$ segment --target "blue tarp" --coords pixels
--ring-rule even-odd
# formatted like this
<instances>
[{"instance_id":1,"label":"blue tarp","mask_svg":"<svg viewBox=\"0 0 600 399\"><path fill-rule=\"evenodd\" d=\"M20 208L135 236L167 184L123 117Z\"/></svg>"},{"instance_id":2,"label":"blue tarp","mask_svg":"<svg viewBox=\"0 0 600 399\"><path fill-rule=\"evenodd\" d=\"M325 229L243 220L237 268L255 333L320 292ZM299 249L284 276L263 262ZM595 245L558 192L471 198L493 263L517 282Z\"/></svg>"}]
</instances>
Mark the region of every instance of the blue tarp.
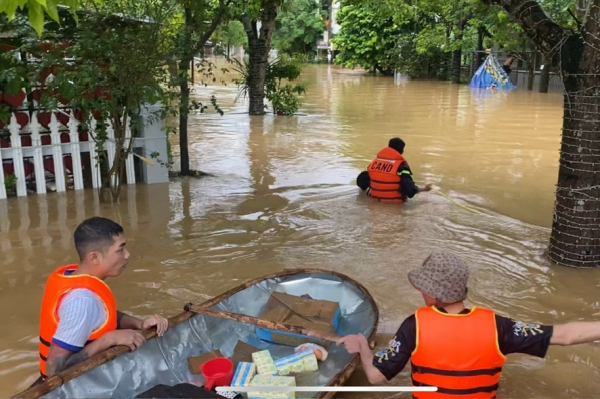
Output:
<instances>
[{"instance_id":1,"label":"blue tarp","mask_svg":"<svg viewBox=\"0 0 600 399\"><path fill-rule=\"evenodd\" d=\"M501 90L508 90L516 88L508 76L495 57L491 53L476 72L471 80L470 87L477 88L488 89L495 85L495 88Z\"/></svg>"}]
</instances>

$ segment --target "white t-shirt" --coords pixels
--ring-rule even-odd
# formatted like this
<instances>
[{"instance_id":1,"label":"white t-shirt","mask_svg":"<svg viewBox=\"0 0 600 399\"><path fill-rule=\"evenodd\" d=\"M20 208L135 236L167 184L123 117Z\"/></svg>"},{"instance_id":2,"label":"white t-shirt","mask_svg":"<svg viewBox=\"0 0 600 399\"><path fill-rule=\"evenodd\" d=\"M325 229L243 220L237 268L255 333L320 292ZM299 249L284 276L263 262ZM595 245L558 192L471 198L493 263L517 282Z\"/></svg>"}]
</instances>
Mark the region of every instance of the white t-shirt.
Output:
<instances>
[{"instance_id":1,"label":"white t-shirt","mask_svg":"<svg viewBox=\"0 0 600 399\"><path fill-rule=\"evenodd\" d=\"M106 318L106 310L102 301L96 294L85 288L74 289L64 296L60 304L58 311L59 321L57 330L54 335L52 342L61 347L72 352L77 352L82 349L93 331L102 325Z\"/></svg>"}]
</instances>

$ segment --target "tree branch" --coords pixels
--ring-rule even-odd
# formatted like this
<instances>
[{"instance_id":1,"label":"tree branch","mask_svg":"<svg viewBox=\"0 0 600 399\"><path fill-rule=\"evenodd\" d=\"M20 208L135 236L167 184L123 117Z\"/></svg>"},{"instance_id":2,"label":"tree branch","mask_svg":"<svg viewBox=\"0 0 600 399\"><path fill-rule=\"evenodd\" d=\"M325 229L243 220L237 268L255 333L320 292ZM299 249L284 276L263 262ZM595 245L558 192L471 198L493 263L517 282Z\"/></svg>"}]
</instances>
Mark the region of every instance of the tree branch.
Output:
<instances>
[{"instance_id":1,"label":"tree branch","mask_svg":"<svg viewBox=\"0 0 600 399\"><path fill-rule=\"evenodd\" d=\"M213 19L209 28L204 34L201 38L201 40L198 44L198 48L196 52L200 51L200 50L210 38L221 22L226 10L228 5L230 4L231 0L226 1L224 0L219 0L219 7L217 12Z\"/></svg>"},{"instance_id":2,"label":"tree branch","mask_svg":"<svg viewBox=\"0 0 600 399\"><path fill-rule=\"evenodd\" d=\"M551 61L552 65L557 66L560 64L559 50L570 34L549 18L545 13L536 0L481 0L487 4L496 4L503 7L523 29L525 33L542 53Z\"/></svg>"}]
</instances>

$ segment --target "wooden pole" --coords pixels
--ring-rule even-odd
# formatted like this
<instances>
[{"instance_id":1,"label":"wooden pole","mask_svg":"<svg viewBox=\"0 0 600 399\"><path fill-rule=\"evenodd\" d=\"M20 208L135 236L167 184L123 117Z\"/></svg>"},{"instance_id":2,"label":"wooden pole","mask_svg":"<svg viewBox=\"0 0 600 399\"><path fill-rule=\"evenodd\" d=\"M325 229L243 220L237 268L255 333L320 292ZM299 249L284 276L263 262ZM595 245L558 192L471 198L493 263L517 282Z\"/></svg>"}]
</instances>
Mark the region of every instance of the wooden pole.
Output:
<instances>
[{"instance_id":1,"label":"wooden pole","mask_svg":"<svg viewBox=\"0 0 600 399\"><path fill-rule=\"evenodd\" d=\"M255 325L259 327L277 331L298 334L333 342L337 342L342 336L332 333L316 331L302 327L279 322L275 322L250 316L243 314L229 312L211 309L200 305L193 305L191 302L185 305L184 310L200 314L227 319L243 323ZM376 342L370 342L369 344L372 350L374 347Z\"/></svg>"},{"instance_id":2,"label":"wooden pole","mask_svg":"<svg viewBox=\"0 0 600 399\"><path fill-rule=\"evenodd\" d=\"M284 323L270 321L242 314L216 310L201 306L195 305L190 303L185 306L184 310L215 317L227 319L248 324L252 324L260 327L272 330L303 335L328 341L335 342L343 337L336 334L311 330L300 326L296 326Z\"/></svg>"}]
</instances>

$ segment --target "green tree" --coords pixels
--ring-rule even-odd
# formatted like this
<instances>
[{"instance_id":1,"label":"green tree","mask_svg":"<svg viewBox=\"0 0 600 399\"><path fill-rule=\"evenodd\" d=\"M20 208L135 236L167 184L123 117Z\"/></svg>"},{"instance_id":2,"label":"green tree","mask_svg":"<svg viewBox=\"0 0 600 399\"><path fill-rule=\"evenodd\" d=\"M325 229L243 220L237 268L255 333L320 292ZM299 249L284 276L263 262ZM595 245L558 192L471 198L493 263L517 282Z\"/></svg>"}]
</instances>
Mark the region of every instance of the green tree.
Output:
<instances>
[{"instance_id":1,"label":"green tree","mask_svg":"<svg viewBox=\"0 0 600 399\"><path fill-rule=\"evenodd\" d=\"M367 2L359 4L343 4L337 15L337 20L341 27L340 32L331 40L337 51L336 62L348 68L360 67L371 70L378 71L385 75L391 75L399 63L399 42L400 36L403 32L400 24L396 22L394 17L382 11L382 7L374 7L372 3Z\"/></svg>"},{"instance_id":2,"label":"green tree","mask_svg":"<svg viewBox=\"0 0 600 399\"><path fill-rule=\"evenodd\" d=\"M118 3L110 2L89 1L84 4L89 11L81 12L77 25L70 14L60 20L60 24L44 30L39 39L23 16L16 16L7 28L16 27L20 37L21 47L2 54L3 59L14 59L16 53L27 53L37 57L38 61L13 63L9 69L3 69L0 78L9 90L25 88L31 99L33 94L31 89L41 81L42 85L39 89L42 106L47 109L58 109L59 102L71 109L83 128L87 130L91 123L97 123L96 134L92 137L96 143L102 175L101 198L105 201L118 200L125 167L125 160L133 151L133 139L139 125L141 112L145 104L160 102L164 105L162 112L167 112L170 101L168 87L168 75L164 67L173 50L173 37L166 32L165 27L174 11L173 4L148 0L122 0ZM112 164L108 164L103 145L110 140L116 149ZM50 68L55 77L49 81L38 78Z\"/></svg>"},{"instance_id":3,"label":"green tree","mask_svg":"<svg viewBox=\"0 0 600 399\"><path fill-rule=\"evenodd\" d=\"M273 47L280 52L291 55L316 53L316 49L317 40L321 37L325 27L324 18L326 15L314 0L294 0L287 9L280 13L276 20L276 30L273 36Z\"/></svg>"},{"instance_id":4,"label":"green tree","mask_svg":"<svg viewBox=\"0 0 600 399\"><path fill-rule=\"evenodd\" d=\"M269 55L271 48L272 37L275 30L275 22L279 8L284 0L249 0L243 7L245 10L242 16L241 20L248 38L248 74L246 79L246 83L248 87L249 109L249 115L264 115L265 111L265 86Z\"/></svg>"},{"instance_id":5,"label":"green tree","mask_svg":"<svg viewBox=\"0 0 600 399\"><path fill-rule=\"evenodd\" d=\"M0 14L6 13L10 22L14 19L17 11L26 9L28 14L29 21L31 25L35 30L39 36L41 36L45 21L46 14L56 22L60 21L58 10L58 6L62 5L70 8L73 13L74 18L77 19L76 11L78 7L78 0L2 0L0 3Z\"/></svg>"}]
</instances>

